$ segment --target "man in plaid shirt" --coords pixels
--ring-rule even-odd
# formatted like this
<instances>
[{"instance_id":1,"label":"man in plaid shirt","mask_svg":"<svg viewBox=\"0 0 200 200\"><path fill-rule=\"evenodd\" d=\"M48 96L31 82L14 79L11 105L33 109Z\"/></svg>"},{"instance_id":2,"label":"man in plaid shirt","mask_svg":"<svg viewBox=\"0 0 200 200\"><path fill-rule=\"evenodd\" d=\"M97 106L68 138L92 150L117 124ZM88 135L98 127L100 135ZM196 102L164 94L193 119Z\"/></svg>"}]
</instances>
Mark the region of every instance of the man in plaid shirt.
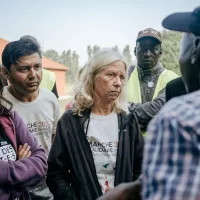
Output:
<instances>
[{"instance_id":1,"label":"man in plaid shirt","mask_svg":"<svg viewBox=\"0 0 200 200\"><path fill-rule=\"evenodd\" d=\"M171 15L164 19L163 26L168 29L185 32L183 35L179 60L182 76L188 93L192 93L171 100L151 122L148 128L149 137L147 138L144 155L143 170L143 188L142 195L143 199L152 199L157 200L161 199L172 200L195 200L200 199L200 89L200 18L200 6L191 13L176 13Z\"/></svg>"},{"instance_id":2,"label":"man in plaid shirt","mask_svg":"<svg viewBox=\"0 0 200 200\"><path fill-rule=\"evenodd\" d=\"M182 13L176 13L171 15L164 19L163 26L168 29L177 31L184 32L182 40L181 49L179 60L182 76L188 93L190 94L175 98L167 103L155 118L151 122L148 128L148 135L146 139L143 164L143 174L138 181L128 184L122 184L98 200L127 200L131 199L136 200L140 199L138 193L142 182L142 200L200 200L200 6L192 12Z\"/></svg>"}]
</instances>

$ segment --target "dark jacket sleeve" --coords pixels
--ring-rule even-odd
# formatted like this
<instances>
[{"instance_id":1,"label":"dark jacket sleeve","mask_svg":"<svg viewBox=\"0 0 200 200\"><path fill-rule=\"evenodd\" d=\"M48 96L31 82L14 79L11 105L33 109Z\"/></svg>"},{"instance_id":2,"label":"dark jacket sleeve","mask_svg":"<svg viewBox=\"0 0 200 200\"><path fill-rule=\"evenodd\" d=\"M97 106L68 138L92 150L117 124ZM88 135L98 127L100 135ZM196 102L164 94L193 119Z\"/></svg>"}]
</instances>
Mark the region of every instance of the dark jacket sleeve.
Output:
<instances>
[{"instance_id":1,"label":"dark jacket sleeve","mask_svg":"<svg viewBox=\"0 0 200 200\"><path fill-rule=\"evenodd\" d=\"M71 184L70 173L69 165L70 165L68 156L68 152L65 144L67 131L65 125L66 123L65 114L64 114L59 121L57 126L56 135L52 146L50 152L48 160L48 161L47 184L51 192L54 196L54 200L66 200L64 199L70 200L74 200L75 198L75 194Z\"/></svg>"},{"instance_id":2,"label":"dark jacket sleeve","mask_svg":"<svg viewBox=\"0 0 200 200\"><path fill-rule=\"evenodd\" d=\"M31 135L26 126L22 120L16 112L14 112L13 115L13 120L15 127L16 135L17 139L17 143L22 145L26 143L30 146L30 149L32 153L30 157L21 160L4 162L6 161L0 161L1 171L5 173L0 173L0 186L4 186L9 187L13 190L18 189L16 190L24 189L27 187L32 186L36 184L40 181L45 178L47 169L47 157L45 152L44 149L39 147L37 141L35 137Z\"/></svg>"},{"instance_id":3,"label":"dark jacket sleeve","mask_svg":"<svg viewBox=\"0 0 200 200\"><path fill-rule=\"evenodd\" d=\"M133 176L133 181L137 180L140 175L141 175L142 171L142 166L143 154L144 144L144 140L140 130L139 124L137 118L135 114L133 114L134 116L134 118L133 118L135 122L136 132L137 130L136 135L135 145L134 156L134 163L135 161L134 165Z\"/></svg>"},{"instance_id":4,"label":"dark jacket sleeve","mask_svg":"<svg viewBox=\"0 0 200 200\"><path fill-rule=\"evenodd\" d=\"M173 99L173 95L171 90L172 90L171 86L171 82L169 82L166 86L166 102L170 100L172 97Z\"/></svg>"},{"instance_id":5,"label":"dark jacket sleeve","mask_svg":"<svg viewBox=\"0 0 200 200\"><path fill-rule=\"evenodd\" d=\"M145 131L147 126L149 122L159 111L165 103L165 87L164 89L160 91L160 92L156 98L150 102L147 102L142 104L138 103L139 104L130 103L129 107L129 111L135 113L138 119L139 123L142 127L142 131Z\"/></svg>"},{"instance_id":6,"label":"dark jacket sleeve","mask_svg":"<svg viewBox=\"0 0 200 200\"><path fill-rule=\"evenodd\" d=\"M184 83L181 77L179 77L169 82L166 86L166 102L175 97L176 97L186 94L186 91Z\"/></svg>"}]
</instances>

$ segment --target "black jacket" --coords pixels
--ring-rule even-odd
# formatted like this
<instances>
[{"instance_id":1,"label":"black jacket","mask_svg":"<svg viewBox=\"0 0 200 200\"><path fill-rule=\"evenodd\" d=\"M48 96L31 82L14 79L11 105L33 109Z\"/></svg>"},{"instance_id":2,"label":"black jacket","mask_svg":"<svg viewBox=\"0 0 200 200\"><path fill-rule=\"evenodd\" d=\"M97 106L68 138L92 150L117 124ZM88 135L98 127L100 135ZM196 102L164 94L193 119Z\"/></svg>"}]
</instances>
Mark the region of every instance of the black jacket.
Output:
<instances>
[{"instance_id":1,"label":"black jacket","mask_svg":"<svg viewBox=\"0 0 200 200\"><path fill-rule=\"evenodd\" d=\"M58 123L55 139L50 152L48 162L47 184L51 192L53 193L55 200L66 200L70 199L89 200L93 200L102 195L102 193L96 173L92 152L84 131L84 122L89 118L90 110L84 113L83 118L72 114L72 110L68 110L61 118ZM117 185L123 182L130 182L136 180L139 176L141 172L143 149L144 142L138 124L137 119L134 114L124 115L126 114L118 114L119 134L119 143L117 155L115 176L115 180L114 184Z\"/></svg>"}]
</instances>

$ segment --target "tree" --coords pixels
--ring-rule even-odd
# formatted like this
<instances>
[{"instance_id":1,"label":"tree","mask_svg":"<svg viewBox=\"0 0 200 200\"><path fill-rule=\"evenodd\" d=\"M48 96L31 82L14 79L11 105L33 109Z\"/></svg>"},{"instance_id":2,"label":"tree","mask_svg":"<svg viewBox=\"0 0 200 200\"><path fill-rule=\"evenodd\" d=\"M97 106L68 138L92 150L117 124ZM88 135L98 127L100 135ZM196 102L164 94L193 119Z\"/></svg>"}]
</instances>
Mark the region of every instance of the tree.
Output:
<instances>
[{"instance_id":1,"label":"tree","mask_svg":"<svg viewBox=\"0 0 200 200\"><path fill-rule=\"evenodd\" d=\"M132 59L130 51L130 46L128 45L126 45L123 51L123 55L126 62L127 66L130 66L132 63Z\"/></svg>"},{"instance_id":2,"label":"tree","mask_svg":"<svg viewBox=\"0 0 200 200\"><path fill-rule=\"evenodd\" d=\"M178 74L180 74L179 67L178 59L180 48L181 33L172 31L163 30L162 35L162 45L163 53L160 59L160 61L163 65L164 67L173 71Z\"/></svg>"},{"instance_id":3,"label":"tree","mask_svg":"<svg viewBox=\"0 0 200 200\"><path fill-rule=\"evenodd\" d=\"M117 52L119 52L119 49L117 45L113 46L115 47L112 47L113 50Z\"/></svg>"},{"instance_id":4,"label":"tree","mask_svg":"<svg viewBox=\"0 0 200 200\"><path fill-rule=\"evenodd\" d=\"M62 52L61 56L54 50L48 50L42 54L49 58L66 66L69 68L69 71L67 71L66 76L66 81L69 83L74 83L79 67L79 56L74 50L72 54L71 51L72 50L64 51Z\"/></svg>"},{"instance_id":5,"label":"tree","mask_svg":"<svg viewBox=\"0 0 200 200\"><path fill-rule=\"evenodd\" d=\"M51 50L47 50L47 51L43 53L43 55L57 62L61 61L60 60L60 57L58 53L56 53L58 52L52 49Z\"/></svg>"},{"instance_id":6,"label":"tree","mask_svg":"<svg viewBox=\"0 0 200 200\"><path fill-rule=\"evenodd\" d=\"M100 47L97 45L93 46L93 49L89 44L87 47L88 60L90 60L90 59L94 54L100 50Z\"/></svg>"},{"instance_id":7,"label":"tree","mask_svg":"<svg viewBox=\"0 0 200 200\"><path fill-rule=\"evenodd\" d=\"M68 52L64 51L63 51L60 57L60 60L61 64L65 65L66 66L71 66L71 50L66 51Z\"/></svg>"},{"instance_id":8,"label":"tree","mask_svg":"<svg viewBox=\"0 0 200 200\"><path fill-rule=\"evenodd\" d=\"M88 59L89 61L92 55L92 50L90 45L88 45L87 48Z\"/></svg>"},{"instance_id":9,"label":"tree","mask_svg":"<svg viewBox=\"0 0 200 200\"><path fill-rule=\"evenodd\" d=\"M79 68L79 57L76 53L76 51L73 51L71 59L71 64L72 62L71 67L71 74L73 75L72 80L72 81L76 81L74 80L76 79Z\"/></svg>"},{"instance_id":10,"label":"tree","mask_svg":"<svg viewBox=\"0 0 200 200\"><path fill-rule=\"evenodd\" d=\"M100 47L96 45L93 47L93 55L99 51L100 49Z\"/></svg>"}]
</instances>

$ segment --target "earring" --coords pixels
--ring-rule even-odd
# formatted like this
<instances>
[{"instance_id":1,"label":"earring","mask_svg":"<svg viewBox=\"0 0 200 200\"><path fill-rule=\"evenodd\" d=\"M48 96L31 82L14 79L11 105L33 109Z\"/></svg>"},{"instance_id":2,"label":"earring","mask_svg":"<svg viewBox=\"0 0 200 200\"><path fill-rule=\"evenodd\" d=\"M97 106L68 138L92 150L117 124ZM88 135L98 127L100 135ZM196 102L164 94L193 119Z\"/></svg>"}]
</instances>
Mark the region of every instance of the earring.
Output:
<instances>
[{"instance_id":1,"label":"earring","mask_svg":"<svg viewBox=\"0 0 200 200\"><path fill-rule=\"evenodd\" d=\"M196 60L195 57L192 57L191 60L191 64L195 64Z\"/></svg>"}]
</instances>

